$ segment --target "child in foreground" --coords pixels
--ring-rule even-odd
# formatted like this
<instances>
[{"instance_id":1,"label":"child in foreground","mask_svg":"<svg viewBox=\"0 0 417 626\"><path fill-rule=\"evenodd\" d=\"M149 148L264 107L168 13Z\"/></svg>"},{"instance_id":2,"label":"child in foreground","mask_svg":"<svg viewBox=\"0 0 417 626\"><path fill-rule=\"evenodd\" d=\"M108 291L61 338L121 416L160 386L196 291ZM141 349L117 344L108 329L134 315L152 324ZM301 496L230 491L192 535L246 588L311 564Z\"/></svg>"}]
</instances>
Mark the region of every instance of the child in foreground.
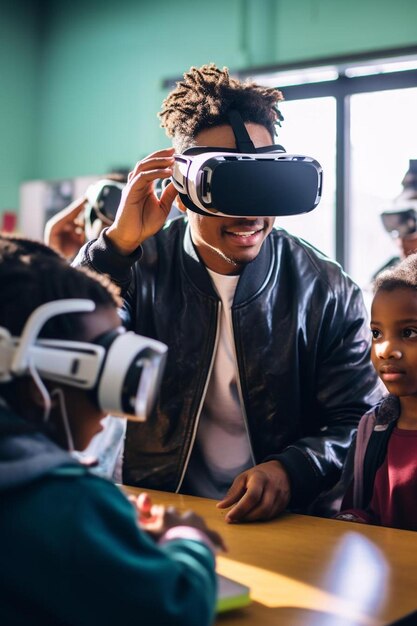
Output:
<instances>
[{"instance_id":1,"label":"child in foreground","mask_svg":"<svg viewBox=\"0 0 417 626\"><path fill-rule=\"evenodd\" d=\"M213 619L216 595L213 549L224 546L221 538L197 515L151 505L148 497L140 497L137 511L114 484L92 473L69 454L69 450L83 450L101 428L100 423L106 414L88 390L48 379L29 354L26 375L16 374L15 363L17 353L11 337L17 338L19 347L24 344L22 331L34 325L27 320L33 312L51 311L59 300L64 307L80 298L91 300L92 312L54 312L39 329L35 338L41 347L58 340L65 350L64 340L107 346L103 339L122 336L117 309L118 297L104 282L81 270L69 267L65 260L43 245L25 240L0 237L0 554L0 623L6 625L109 625L120 624L209 625ZM108 349L105 363L111 371L111 353ZM133 332L128 341L139 341Z\"/></svg>"},{"instance_id":2,"label":"child in foreground","mask_svg":"<svg viewBox=\"0 0 417 626\"><path fill-rule=\"evenodd\" d=\"M371 314L372 349L371 354L373 366L390 394L363 416L359 425L356 441L349 453L342 477L342 482L353 474L353 480L342 502L342 510L335 518L410 530L417 530L417 304L417 254L412 254L397 266L381 273L376 279Z\"/></svg>"}]
</instances>

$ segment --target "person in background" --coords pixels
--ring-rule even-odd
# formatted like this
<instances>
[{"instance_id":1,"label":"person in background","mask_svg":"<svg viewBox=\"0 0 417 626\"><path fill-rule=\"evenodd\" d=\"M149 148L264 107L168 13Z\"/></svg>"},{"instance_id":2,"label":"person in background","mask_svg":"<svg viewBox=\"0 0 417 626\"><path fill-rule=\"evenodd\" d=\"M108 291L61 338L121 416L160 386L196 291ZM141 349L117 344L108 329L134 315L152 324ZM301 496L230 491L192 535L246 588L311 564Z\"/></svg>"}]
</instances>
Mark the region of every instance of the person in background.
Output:
<instances>
[{"instance_id":1,"label":"person in background","mask_svg":"<svg viewBox=\"0 0 417 626\"><path fill-rule=\"evenodd\" d=\"M417 486L417 254L411 254L398 265L379 274L375 282L371 316L372 349L371 353L373 366L390 394L363 416L360 422L355 443L350 449L340 484L336 489L345 493L337 519L417 531L417 502L415 497Z\"/></svg>"},{"instance_id":2,"label":"person in background","mask_svg":"<svg viewBox=\"0 0 417 626\"><path fill-rule=\"evenodd\" d=\"M97 476L72 457L69 450L83 450L100 428L104 413L87 389L50 381L28 356L28 373L10 375L12 337L19 339L36 314L58 300L85 298L96 304L93 312L53 314L40 329L38 337L48 339L100 343L100 337L119 334L120 322L117 312L119 297L114 287L103 278L69 266L64 259L42 244L22 239L0 237L0 480L1 515L0 520L0 623L17 625L88 624L114 625L159 624L188 626L212 623L216 598L214 550L225 545L218 534L208 528L200 516L153 505L146 493L139 497L136 510L114 483Z\"/></svg>"},{"instance_id":3,"label":"person in background","mask_svg":"<svg viewBox=\"0 0 417 626\"><path fill-rule=\"evenodd\" d=\"M98 237L102 230L112 224L121 198L121 194L127 179L127 174L113 172L89 186L84 195L76 199L64 209L60 211L47 221L44 231L44 242L67 258L71 262L85 242ZM168 219L172 219L180 214L178 209L173 205ZM157 193L161 194L163 190L159 184L156 188Z\"/></svg>"},{"instance_id":4,"label":"person in background","mask_svg":"<svg viewBox=\"0 0 417 626\"><path fill-rule=\"evenodd\" d=\"M64 209L60 211L47 221L44 231L44 243L61 254L70 261L72 261L84 243L90 239L97 237L103 228L112 224L120 199L122 190L127 180L127 173L112 172L90 186L84 195L74 200Z\"/></svg>"},{"instance_id":5,"label":"person in background","mask_svg":"<svg viewBox=\"0 0 417 626\"><path fill-rule=\"evenodd\" d=\"M277 106L283 97L279 90L233 79L227 70L208 65L191 69L164 102L160 115L163 127L174 142L174 148L160 150L140 161L130 173L114 223L81 250L74 262L107 274L121 287L124 300L123 320L127 327L167 343L170 347L161 394L152 424L128 424L122 460L123 483L219 499L218 507L231 509L224 515L227 522L268 520L288 509L305 511L320 492L331 487L337 479L360 417L379 397L375 374L369 361L369 334L365 326L366 315L360 290L338 266L307 243L274 226L274 217L241 218L204 216L190 211L176 198L184 216L165 224L177 192L170 182L159 198L154 191L155 180L172 177L175 151L180 152L193 145L237 149L229 117L231 109L240 116L255 147L272 146L277 124L283 119Z\"/></svg>"},{"instance_id":6,"label":"person in background","mask_svg":"<svg viewBox=\"0 0 417 626\"><path fill-rule=\"evenodd\" d=\"M403 259L417 250L417 159L409 160L409 168L402 181L403 191L394 201L391 209L383 212L381 218L384 228L391 236L395 241L398 247L399 254L392 257L381 267L373 274L373 281L377 277L380 272L396 265Z\"/></svg>"}]
</instances>

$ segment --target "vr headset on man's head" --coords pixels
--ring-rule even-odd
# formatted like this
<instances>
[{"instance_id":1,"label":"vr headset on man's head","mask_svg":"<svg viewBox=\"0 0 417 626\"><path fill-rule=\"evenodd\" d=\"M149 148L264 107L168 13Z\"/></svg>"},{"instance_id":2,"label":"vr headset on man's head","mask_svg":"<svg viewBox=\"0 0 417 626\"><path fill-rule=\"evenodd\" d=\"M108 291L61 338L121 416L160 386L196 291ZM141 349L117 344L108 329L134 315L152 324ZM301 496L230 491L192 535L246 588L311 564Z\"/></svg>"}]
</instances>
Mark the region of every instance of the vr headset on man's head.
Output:
<instances>
[{"instance_id":1,"label":"vr headset on man's head","mask_svg":"<svg viewBox=\"0 0 417 626\"><path fill-rule=\"evenodd\" d=\"M81 299L69 299L50 302L38 307L28 319L20 337L12 337L6 328L0 327L0 383L6 383L17 377L29 375L33 367L43 379L87 390L95 406L106 413L123 416L136 421L144 421L152 411L159 389L166 358L167 346L161 342L138 335L132 332L127 332L121 327L99 337L92 343L53 339L40 339L38 335L48 320L59 314L90 312L95 309L94 301Z\"/></svg>"},{"instance_id":2,"label":"vr headset on man's head","mask_svg":"<svg viewBox=\"0 0 417 626\"><path fill-rule=\"evenodd\" d=\"M309 156L287 154L282 146L276 145L255 148L246 129L242 118L237 111L231 110L228 115L235 136L237 149L205 147L195 147L185 150L183 154L176 154L172 181L186 207L191 210L202 215L243 217L292 215L309 212L315 208L320 201L322 189L322 169L319 163Z\"/></svg>"}]
</instances>

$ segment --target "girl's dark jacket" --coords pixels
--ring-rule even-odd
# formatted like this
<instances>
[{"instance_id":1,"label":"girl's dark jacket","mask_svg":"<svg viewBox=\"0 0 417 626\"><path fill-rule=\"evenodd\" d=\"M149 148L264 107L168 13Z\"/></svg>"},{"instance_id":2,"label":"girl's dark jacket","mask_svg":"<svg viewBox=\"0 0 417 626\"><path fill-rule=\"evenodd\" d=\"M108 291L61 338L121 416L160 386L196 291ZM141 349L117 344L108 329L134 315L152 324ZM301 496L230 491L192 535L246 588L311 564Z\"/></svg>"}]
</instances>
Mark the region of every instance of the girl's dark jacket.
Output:
<instances>
[{"instance_id":1,"label":"girl's dark jacket","mask_svg":"<svg viewBox=\"0 0 417 626\"><path fill-rule=\"evenodd\" d=\"M369 356L370 335L361 292L336 262L330 260L310 245L280 229L274 229L266 239L257 257L241 273L232 308L233 330L239 374L239 386L254 459L257 464L276 457L288 470L292 488L291 508L303 509L321 492L332 486L338 477L360 417L381 397ZM157 408L153 417L145 423L128 423L122 477L127 484L170 491L180 491L196 434L216 345L221 304L206 269L194 249L186 219L179 218L167 224L158 234L144 242L141 248L128 257L118 254L104 233L81 250L75 262L107 274L121 287L124 300L123 318L128 328L166 343L170 348Z\"/></svg>"}]
</instances>

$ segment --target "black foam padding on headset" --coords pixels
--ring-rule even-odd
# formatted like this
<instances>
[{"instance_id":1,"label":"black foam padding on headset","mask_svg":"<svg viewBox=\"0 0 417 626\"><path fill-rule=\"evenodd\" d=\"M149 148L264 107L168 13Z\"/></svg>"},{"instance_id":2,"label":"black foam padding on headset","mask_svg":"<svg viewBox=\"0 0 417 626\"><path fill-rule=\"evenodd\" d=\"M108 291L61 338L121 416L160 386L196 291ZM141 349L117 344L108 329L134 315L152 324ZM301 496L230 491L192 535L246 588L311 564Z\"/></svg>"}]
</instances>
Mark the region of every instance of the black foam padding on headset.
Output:
<instances>
[{"instance_id":1,"label":"black foam padding on headset","mask_svg":"<svg viewBox=\"0 0 417 626\"><path fill-rule=\"evenodd\" d=\"M182 193L178 192L178 195L187 209L206 217L216 217L216 214L209 211L204 211L195 205L187 195Z\"/></svg>"}]
</instances>

